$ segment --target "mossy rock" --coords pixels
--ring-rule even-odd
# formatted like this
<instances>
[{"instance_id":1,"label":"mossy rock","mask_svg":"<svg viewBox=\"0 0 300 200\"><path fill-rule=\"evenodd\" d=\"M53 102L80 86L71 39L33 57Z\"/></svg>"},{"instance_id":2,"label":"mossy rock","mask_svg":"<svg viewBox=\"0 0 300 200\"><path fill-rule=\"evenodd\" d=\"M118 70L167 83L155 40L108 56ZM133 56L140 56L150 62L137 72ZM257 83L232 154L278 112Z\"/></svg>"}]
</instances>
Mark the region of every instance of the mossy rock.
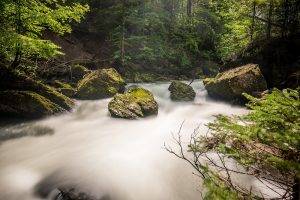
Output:
<instances>
[{"instance_id":1,"label":"mossy rock","mask_svg":"<svg viewBox=\"0 0 300 200\"><path fill-rule=\"evenodd\" d=\"M46 116L65 111L63 108L41 95L31 91L20 91L10 90L8 91L0 91L0 115L5 117L10 116L24 118L37 118Z\"/></svg>"},{"instance_id":2,"label":"mossy rock","mask_svg":"<svg viewBox=\"0 0 300 200\"><path fill-rule=\"evenodd\" d=\"M173 81L170 85L168 89L170 92L170 98L174 101L193 101L195 98L196 94L193 88L189 85L179 81Z\"/></svg>"},{"instance_id":3,"label":"mossy rock","mask_svg":"<svg viewBox=\"0 0 300 200\"><path fill-rule=\"evenodd\" d=\"M214 78L205 79L203 82L208 93L208 95L214 98L221 99L227 101L239 102L244 101L243 93L247 93L251 95L256 95L263 92L267 90L267 84L262 74L258 65L254 64L247 64L247 65L236 68L220 73Z\"/></svg>"},{"instance_id":4,"label":"mossy rock","mask_svg":"<svg viewBox=\"0 0 300 200\"><path fill-rule=\"evenodd\" d=\"M53 84L52 84L57 90L58 91L64 95L71 98L75 96L76 92L76 88L75 90L70 84L66 83L56 80L55 80Z\"/></svg>"},{"instance_id":5,"label":"mossy rock","mask_svg":"<svg viewBox=\"0 0 300 200\"><path fill-rule=\"evenodd\" d=\"M80 80L78 84L76 97L80 99L84 99L89 100L105 98L111 97L118 93L124 92L125 88L125 83L123 79L119 73L114 69L112 68L108 68L110 69L103 69L94 71L87 75L81 80Z\"/></svg>"},{"instance_id":6,"label":"mossy rock","mask_svg":"<svg viewBox=\"0 0 300 200\"><path fill-rule=\"evenodd\" d=\"M116 94L113 99L109 102L108 107L108 109L112 117L129 119L133 119L150 116L151 115L157 115L158 111L158 105L154 98L153 94L149 91L143 88L133 88L123 94Z\"/></svg>"},{"instance_id":7,"label":"mossy rock","mask_svg":"<svg viewBox=\"0 0 300 200\"><path fill-rule=\"evenodd\" d=\"M74 105L74 102L68 97L58 92L52 87L41 82L42 81L37 81L23 74L16 71L13 71L9 69L2 66L0 66L1 73L0 74L0 91L14 90L17 91L29 91L34 92L48 99L52 102L58 105L64 109L67 110L71 110Z\"/></svg>"}]
</instances>

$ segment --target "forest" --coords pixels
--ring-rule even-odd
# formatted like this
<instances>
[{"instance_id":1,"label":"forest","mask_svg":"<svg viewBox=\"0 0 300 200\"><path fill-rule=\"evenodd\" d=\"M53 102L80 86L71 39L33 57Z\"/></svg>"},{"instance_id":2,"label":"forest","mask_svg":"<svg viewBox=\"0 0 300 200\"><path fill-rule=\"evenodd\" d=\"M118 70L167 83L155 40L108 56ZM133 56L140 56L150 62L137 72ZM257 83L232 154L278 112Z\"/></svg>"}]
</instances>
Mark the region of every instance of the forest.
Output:
<instances>
[{"instance_id":1,"label":"forest","mask_svg":"<svg viewBox=\"0 0 300 200\"><path fill-rule=\"evenodd\" d=\"M300 0L1 0L0 7L0 200L121 200L194 200L198 199L209 200L300 200L300 192Z\"/></svg>"}]
</instances>

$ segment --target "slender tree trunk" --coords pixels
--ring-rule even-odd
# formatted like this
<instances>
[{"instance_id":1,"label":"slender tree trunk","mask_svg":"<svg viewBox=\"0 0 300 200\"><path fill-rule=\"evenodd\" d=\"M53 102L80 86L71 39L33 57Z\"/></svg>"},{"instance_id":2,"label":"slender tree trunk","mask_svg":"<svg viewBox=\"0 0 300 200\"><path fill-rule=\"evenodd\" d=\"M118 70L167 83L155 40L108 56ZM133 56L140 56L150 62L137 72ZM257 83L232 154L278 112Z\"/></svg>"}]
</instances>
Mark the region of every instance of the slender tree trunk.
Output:
<instances>
[{"instance_id":1,"label":"slender tree trunk","mask_svg":"<svg viewBox=\"0 0 300 200\"><path fill-rule=\"evenodd\" d=\"M192 0L187 0L187 14L188 18L191 18L192 12Z\"/></svg>"},{"instance_id":2,"label":"slender tree trunk","mask_svg":"<svg viewBox=\"0 0 300 200\"><path fill-rule=\"evenodd\" d=\"M256 3L254 0L253 4L252 15L252 20L250 34L251 42L253 42L254 31L255 27L255 23L256 9Z\"/></svg>"},{"instance_id":3,"label":"slender tree trunk","mask_svg":"<svg viewBox=\"0 0 300 200\"><path fill-rule=\"evenodd\" d=\"M121 63L123 68L125 65L125 0L123 0L122 9L122 31L121 35L122 33L121 40Z\"/></svg>"},{"instance_id":4,"label":"slender tree trunk","mask_svg":"<svg viewBox=\"0 0 300 200\"><path fill-rule=\"evenodd\" d=\"M267 25L267 39L270 40L271 36L272 26L272 22L273 10L274 4L273 0L271 0L269 3L268 19L267 22L268 20Z\"/></svg>"},{"instance_id":5,"label":"slender tree trunk","mask_svg":"<svg viewBox=\"0 0 300 200\"><path fill-rule=\"evenodd\" d=\"M16 32L17 34L21 34L22 32L21 12L21 5L20 0L16 0L16 16L15 20ZM19 41L17 41L15 48L15 53L13 62L11 64L11 68L15 69L19 66L21 61L22 55L21 45Z\"/></svg>"},{"instance_id":6,"label":"slender tree trunk","mask_svg":"<svg viewBox=\"0 0 300 200\"><path fill-rule=\"evenodd\" d=\"M283 8L284 12L283 10L284 13L282 27L281 33L282 37L285 37L286 35L287 28L288 12L288 0L284 0Z\"/></svg>"}]
</instances>

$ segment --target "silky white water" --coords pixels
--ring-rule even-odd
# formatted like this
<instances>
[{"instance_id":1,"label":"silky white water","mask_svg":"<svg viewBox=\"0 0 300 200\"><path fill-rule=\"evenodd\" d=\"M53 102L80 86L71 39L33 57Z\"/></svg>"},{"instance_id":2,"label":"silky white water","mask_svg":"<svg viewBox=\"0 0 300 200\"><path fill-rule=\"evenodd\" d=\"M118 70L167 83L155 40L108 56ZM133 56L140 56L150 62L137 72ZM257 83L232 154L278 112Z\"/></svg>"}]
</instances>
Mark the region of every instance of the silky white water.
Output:
<instances>
[{"instance_id":1,"label":"silky white water","mask_svg":"<svg viewBox=\"0 0 300 200\"><path fill-rule=\"evenodd\" d=\"M5 138L0 145L0 200L50 199L51 191L58 187L69 185L79 188L83 191L98 197L106 196L113 200L193 200L200 199L201 186L199 178L192 174L192 168L183 161L168 153L163 147L165 142L172 146L172 132L177 132L181 123L185 120L181 134L185 137L189 137L195 127L200 126L200 131L206 132L205 124L213 120L215 114L241 114L247 112L244 108L232 106L228 104L213 101L208 98L202 82L197 81L192 84L197 94L195 101L188 103L176 103L169 100L168 83L144 84L140 85L153 92L159 104L159 111L158 116L137 120L114 119L110 117L107 108L109 99L93 101L80 101L72 113L66 114L28 123L2 127L0 131L0 137ZM40 131L44 131L42 126L52 133L38 136L27 136L10 139L10 135L31 134L33 128L35 135ZM44 197L36 195L36 189L46 184Z\"/></svg>"}]
</instances>

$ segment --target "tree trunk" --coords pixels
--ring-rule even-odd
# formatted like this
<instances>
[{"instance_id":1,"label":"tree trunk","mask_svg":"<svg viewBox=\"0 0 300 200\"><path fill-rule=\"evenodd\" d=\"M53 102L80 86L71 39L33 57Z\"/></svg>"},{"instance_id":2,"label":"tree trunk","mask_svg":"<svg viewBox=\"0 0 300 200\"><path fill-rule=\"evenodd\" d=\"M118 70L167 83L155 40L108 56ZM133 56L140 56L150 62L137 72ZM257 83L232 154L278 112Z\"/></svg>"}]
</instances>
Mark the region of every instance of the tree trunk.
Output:
<instances>
[{"instance_id":1,"label":"tree trunk","mask_svg":"<svg viewBox=\"0 0 300 200\"><path fill-rule=\"evenodd\" d=\"M288 0L284 0L283 8L284 12L283 10L284 13L282 27L281 33L282 37L285 37L286 35L287 28L288 12Z\"/></svg>"},{"instance_id":2,"label":"tree trunk","mask_svg":"<svg viewBox=\"0 0 300 200\"><path fill-rule=\"evenodd\" d=\"M192 12L192 0L187 0L187 14L188 18L191 18Z\"/></svg>"},{"instance_id":3,"label":"tree trunk","mask_svg":"<svg viewBox=\"0 0 300 200\"><path fill-rule=\"evenodd\" d=\"M121 63L123 68L125 65L125 0L123 0L122 9L122 31L121 35L122 33L121 40Z\"/></svg>"},{"instance_id":4,"label":"tree trunk","mask_svg":"<svg viewBox=\"0 0 300 200\"><path fill-rule=\"evenodd\" d=\"M15 20L16 32L18 35L21 34L22 34L22 29L21 12L21 5L20 0L17 0L16 3L16 16ZM21 44L18 40L16 43L15 50L15 54L14 59L10 66L14 69L18 68L18 67L20 64L22 55Z\"/></svg>"},{"instance_id":5,"label":"tree trunk","mask_svg":"<svg viewBox=\"0 0 300 200\"><path fill-rule=\"evenodd\" d=\"M269 3L268 19L267 22L268 20L267 25L267 38L269 41L271 37L272 25L272 21L273 11L274 3L273 5L273 0L271 0Z\"/></svg>"},{"instance_id":6,"label":"tree trunk","mask_svg":"<svg viewBox=\"0 0 300 200\"><path fill-rule=\"evenodd\" d=\"M253 2L252 18L251 28L250 33L251 43L253 40L255 26L255 22L256 10L256 2Z\"/></svg>"}]
</instances>

